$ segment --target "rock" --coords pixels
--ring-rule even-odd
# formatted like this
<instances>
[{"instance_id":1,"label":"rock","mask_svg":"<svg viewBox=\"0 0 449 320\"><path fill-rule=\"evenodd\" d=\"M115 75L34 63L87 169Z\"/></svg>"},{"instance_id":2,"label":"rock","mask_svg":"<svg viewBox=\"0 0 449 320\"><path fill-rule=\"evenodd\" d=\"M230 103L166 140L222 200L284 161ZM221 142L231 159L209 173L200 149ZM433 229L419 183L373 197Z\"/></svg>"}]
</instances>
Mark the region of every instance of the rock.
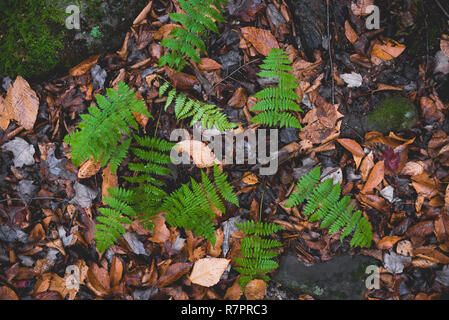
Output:
<instances>
[{"instance_id":1,"label":"rock","mask_svg":"<svg viewBox=\"0 0 449 320\"><path fill-rule=\"evenodd\" d=\"M403 130L409 129L419 120L418 112L414 104L408 99L401 96L394 96L390 98L387 98L380 102L374 111L368 115L367 120L366 129L370 131L378 131L386 134L391 131L395 132Z\"/></svg>"},{"instance_id":2,"label":"rock","mask_svg":"<svg viewBox=\"0 0 449 320\"><path fill-rule=\"evenodd\" d=\"M307 266L294 255L288 254L281 259L279 268L273 280L282 284L298 294L305 293L311 295L316 299L345 300L361 300L366 289L365 281L368 276L365 272L368 265L376 265L376 260L365 256L350 256L348 255L338 256L328 261Z\"/></svg>"}]
</instances>

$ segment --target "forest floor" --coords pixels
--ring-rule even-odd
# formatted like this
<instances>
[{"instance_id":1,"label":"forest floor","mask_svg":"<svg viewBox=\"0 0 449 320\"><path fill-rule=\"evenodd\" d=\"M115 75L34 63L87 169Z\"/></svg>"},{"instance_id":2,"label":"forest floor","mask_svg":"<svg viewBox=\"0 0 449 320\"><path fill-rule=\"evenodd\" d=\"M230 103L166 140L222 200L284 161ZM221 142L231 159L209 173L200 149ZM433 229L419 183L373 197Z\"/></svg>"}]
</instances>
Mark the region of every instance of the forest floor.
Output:
<instances>
[{"instance_id":1,"label":"forest floor","mask_svg":"<svg viewBox=\"0 0 449 320\"><path fill-rule=\"evenodd\" d=\"M177 1L152 0L135 20L118 51L89 57L60 78L30 84L20 76L10 83L5 78L0 93L0 299L234 299L256 298L271 299L309 299L332 298L316 287L296 283L295 287L284 283L292 280L289 263L315 266L320 273L327 273L352 259L366 257L379 268L380 282L377 288L365 288L358 299L447 299L449 295L449 123L447 118L449 103L449 6L441 1L375 1L380 9L380 29L367 29L366 7L375 2L367 0L298 1L258 0L230 1L224 15L227 23L218 23L220 34L211 34L206 44L208 52L201 65L193 64L179 74L157 64L164 51L159 42L173 29L167 14L178 10ZM96 217L108 188L125 184L121 177L129 175L126 164L133 159L129 156L115 174L91 160L76 168L70 161L70 147L62 141L75 127L97 94L102 94L122 81L135 90L154 118L138 117L141 133L169 140L172 130L182 128L193 134L189 121L176 121L173 105L164 111L165 98L158 97L161 76L175 83L177 88L194 97L220 106L231 121L239 124L239 130L252 130L254 94L267 84L257 77L260 63L273 46L287 51L300 86L296 91L300 97L302 113L295 113L303 126L303 130L279 129L279 168L275 175L260 175L259 165L235 164L223 166L238 196L240 207L229 205L224 215L216 217L217 243L214 247L205 240L181 229L171 228L160 216L152 233L136 223L130 226L122 240L101 255L96 248L94 233ZM321 166L323 173L341 183L343 195L350 195L373 226L373 242L369 249L350 248L349 241L340 241L339 234L330 235L315 222L309 222L297 208L290 209L283 206L298 179L316 166ZM208 287L192 283L189 276L196 262L207 257L232 259L238 255L240 236L233 224L243 218L275 223L283 227L275 238L283 243L280 273L273 272L267 286L255 287L250 296L244 296L238 282L238 274L232 267L226 270L215 285ZM384 98L400 96L413 103L417 116L411 123L402 112L403 106L375 114L374 125L368 118ZM168 179L171 192L194 177L201 177L201 169L195 164L172 166L173 172ZM80 286L67 286L75 267ZM368 275L363 275L351 280L363 286Z\"/></svg>"}]
</instances>

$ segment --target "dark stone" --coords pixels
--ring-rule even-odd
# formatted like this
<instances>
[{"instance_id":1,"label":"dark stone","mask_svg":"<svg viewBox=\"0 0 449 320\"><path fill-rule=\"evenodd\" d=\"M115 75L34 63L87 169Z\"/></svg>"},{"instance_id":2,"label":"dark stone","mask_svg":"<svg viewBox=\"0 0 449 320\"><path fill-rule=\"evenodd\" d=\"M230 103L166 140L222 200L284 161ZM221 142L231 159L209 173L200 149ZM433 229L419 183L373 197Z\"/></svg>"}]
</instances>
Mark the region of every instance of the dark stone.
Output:
<instances>
[{"instance_id":1,"label":"dark stone","mask_svg":"<svg viewBox=\"0 0 449 320\"><path fill-rule=\"evenodd\" d=\"M377 261L372 258L364 256L354 256L344 255L335 257L328 261L307 266L294 255L286 255L281 259L279 268L273 280L282 284L298 294L304 293L312 295L315 299L338 300L361 300L366 290L365 281L368 276L365 272L368 265L377 265Z\"/></svg>"}]
</instances>

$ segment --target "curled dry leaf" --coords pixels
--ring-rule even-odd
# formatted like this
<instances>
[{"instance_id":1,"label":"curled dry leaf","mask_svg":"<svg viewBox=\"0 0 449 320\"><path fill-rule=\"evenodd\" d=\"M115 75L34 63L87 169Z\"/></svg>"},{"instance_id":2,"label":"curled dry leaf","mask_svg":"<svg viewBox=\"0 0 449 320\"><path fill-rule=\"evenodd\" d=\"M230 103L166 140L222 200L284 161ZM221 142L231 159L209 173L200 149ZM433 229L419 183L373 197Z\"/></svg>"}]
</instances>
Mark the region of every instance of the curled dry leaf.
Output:
<instances>
[{"instance_id":1,"label":"curled dry leaf","mask_svg":"<svg viewBox=\"0 0 449 320\"><path fill-rule=\"evenodd\" d=\"M205 287L210 287L217 284L230 262L230 259L218 258L204 258L195 262L190 278L191 282Z\"/></svg>"},{"instance_id":2,"label":"curled dry leaf","mask_svg":"<svg viewBox=\"0 0 449 320\"><path fill-rule=\"evenodd\" d=\"M369 174L374 166L374 156L372 151L362 160L360 168L360 172L362 176L362 180L365 181L368 179Z\"/></svg>"},{"instance_id":3,"label":"curled dry leaf","mask_svg":"<svg viewBox=\"0 0 449 320\"><path fill-rule=\"evenodd\" d=\"M177 24L163 24L159 29L154 35L154 40L161 40L165 38L168 38L169 33L174 29L172 28L178 28L181 26Z\"/></svg>"},{"instance_id":4,"label":"curled dry leaf","mask_svg":"<svg viewBox=\"0 0 449 320\"><path fill-rule=\"evenodd\" d=\"M202 58L201 59L201 64L198 66L200 70L215 70L223 68L221 67L223 66L214 60L206 57Z\"/></svg>"},{"instance_id":5,"label":"curled dry leaf","mask_svg":"<svg viewBox=\"0 0 449 320\"><path fill-rule=\"evenodd\" d=\"M345 34L348 40L353 44L357 41L358 37L357 33L354 30L350 24L349 21L346 20L345 23Z\"/></svg>"},{"instance_id":6,"label":"curled dry leaf","mask_svg":"<svg viewBox=\"0 0 449 320\"><path fill-rule=\"evenodd\" d=\"M174 149L178 154L184 152L188 154L192 159L195 165L199 168L211 167L215 164L221 164L221 162L217 159L215 155L211 150L204 142L196 140L183 140L175 145Z\"/></svg>"},{"instance_id":7,"label":"curled dry leaf","mask_svg":"<svg viewBox=\"0 0 449 320\"><path fill-rule=\"evenodd\" d=\"M399 241L403 237L397 236L388 236L384 237L380 240L377 243L377 248L381 250L388 250L393 247L395 243Z\"/></svg>"},{"instance_id":8,"label":"curled dry leaf","mask_svg":"<svg viewBox=\"0 0 449 320\"><path fill-rule=\"evenodd\" d=\"M113 287L117 286L119 284L123 274L123 263L119 257L115 256L114 256L111 262L110 273L109 278L110 276L110 286Z\"/></svg>"},{"instance_id":9,"label":"curled dry leaf","mask_svg":"<svg viewBox=\"0 0 449 320\"><path fill-rule=\"evenodd\" d=\"M39 106L39 100L34 90L33 91L26 80L20 76L17 77L13 84L8 89L5 101L5 109L8 113L8 117L15 120L23 127L27 130L32 130L37 117Z\"/></svg>"},{"instance_id":10,"label":"curled dry leaf","mask_svg":"<svg viewBox=\"0 0 449 320\"><path fill-rule=\"evenodd\" d=\"M179 279L190 271L192 264L190 263L184 263L178 262L180 263L175 263L169 266L166 271L164 275L159 278L158 283L158 287L161 288Z\"/></svg>"},{"instance_id":11,"label":"curled dry leaf","mask_svg":"<svg viewBox=\"0 0 449 320\"><path fill-rule=\"evenodd\" d=\"M257 52L263 55L267 56L272 48L279 48L279 45L275 37L271 33L270 31L263 29L252 27L245 27L240 29L242 33L244 38L253 45Z\"/></svg>"},{"instance_id":12,"label":"curled dry leaf","mask_svg":"<svg viewBox=\"0 0 449 320\"><path fill-rule=\"evenodd\" d=\"M170 231L167 227L165 223L165 219L163 215L161 213L160 216L156 219L154 221L155 226L153 230L153 233L152 237L148 238L148 240L157 243L165 243L165 241L169 240L170 236Z\"/></svg>"},{"instance_id":13,"label":"curled dry leaf","mask_svg":"<svg viewBox=\"0 0 449 320\"><path fill-rule=\"evenodd\" d=\"M234 108L243 108L245 105L247 100L247 96L245 88L239 87L234 93L233 95L228 102L228 105Z\"/></svg>"},{"instance_id":14,"label":"curled dry leaf","mask_svg":"<svg viewBox=\"0 0 449 320\"><path fill-rule=\"evenodd\" d=\"M81 63L69 70L69 74L72 76L79 76L83 75L89 71L94 65L96 65L101 55L96 55L90 57L83 61Z\"/></svg>"},{"instance_id":15,"label":"curled dry leaf","mask_svg":"<svg viewBox=\"0 0 449 320\"><path fill-rule=\"evenodd\" d=\"M78 172L78 178L80 179L84 179L89 178L98 173L101 167L101 160L100 160L96 162L92 159L94 158L92 156L91 158L82 163Z\"/></svg>"},{"instance_id":16,"label":"curled dry leaf","mask_svg":"<svg viewBox=\"0 0 449 320\"><path fill-rule=\"evenodd\" d=\"M246 183L244 184L252 185L257 184L259 181L257 175L249 171L248 171L246 172L245 172L242 178L242 182Z\"/></svg>"},{"instance_id":17,"label":"curled dry leaf","mask_svg":"<svg viewBox=\"0 0 449 320\"><path fill-rule=\"evenodd\" d=\"M87 273L87 286L98 296L104 296L108 294L110 290L110 280L109 275L106 269L99 267L96 263L92 263Z\"/></svg>"},{"instance_id":18,"label":"curled dry leaf","mask_svg":"<svg viewBox=\"0 0 449 320\"><path fill-rule=\"evenodd\" d=\"M144 8L141 12L135 19L133 22L133 25L138 25L146 18L152 7L152 1L149 1L149 2Z\"/></svg>"},{"instance_id":19,"label":"curled dry leaf","mask_svg":"<svg viewBox=\"0 0 449 320\"><path fill-rule=\"evenodd\" d=\"M369 175L366 183L361 191L363 193L368 193L372 192L374 188L378 186L380 184L384 177L384 161L379 161L379 162L375 164L374 168L371 171Z\"/></svg>"},{"instance_id":20,"label":"curled dry leaf","mask_svg":"<svg viewBox=\"0 0 449 320\"><path fill-rule=\"evenodd\" d=\"M215 245L216 246L212 246L212 244L209 240L207 243L207 253L213 257L217 257L221 254L222 250L222 244L224 240L224 234L221 228L220 228L215 231L216 240Z\"/></svg>"},{"instance_id":21,"label":"curled dry leaf","mask_svg":"<svg viewBox=\"0 0 449 320\"><path fill-rule=\"evenodd\" d=\"M408 240L403 240L397 243L396 252L401 255L404 256L409 257L413 257L413 248L412 243Z\"/></svg>"},{"instance_id":22,"label":"curled dry leaf","mask_svg":"<svg viewBox=\"0 0 449 320\"><path fill-rule=\"evenodd\" d=\"M105 197L109 197L110 195L108 191L109 188L113 188L118 187L118 179L117 174L112 174L109 163L108 166L103 170L102 177L103 178L102 183L102 194L103 204L105 204L104 199Z\"/></svg>"},{"instance_id":23,"label":"curled dry leaf","mask_svg":"<svg viewBox=\"0 0 449 320\"><path fill-rule=\"evenodd\" d=\"M228 288L225 294L224 299L227 300L239 300L243 294L242 289L239 283L239 278L237 278L231 287Z\"/></svg>"},{"instance_id":24,"label":"curled dry leaf","mask_svg":"<svg viewBox=\"0 0 449 320\"><path fill-rule=\"evenodd\" d=\"M371 53L371 55L383 60L392 60L393 58L397 58L406 48L406 46L395 41L391 39L385 38L384 37L383 42L377 41L374 44Z\"/></svg>"},{"instance_id":25,"label":"curled dry leaf","mask_svg":"<svg viewBox=\"0 0 449 320\"><path fill-rule=\"evenodd\" d=\"M245 290L245 295L248 300L259 300L263 299L265 295L267 290L267 286L266 282L260 279L255 279L253 280L252 280L246 285Z\"/></svg>"},{"instance_id":26,"label":"curled dry leaf","mask_svg":"<svg viewBox=\"0 0 449 320\"><path fill-rule=\"evenodd\" d=\"M195 76L181 72L176 72L172 69L166 66L165 67L165 73L167 77L171 80L174 87L181 90L188 90L193 89L194 86L199 84L199 81Z\"/></svg>"},{"instance_id":27,"label":"curled dry leaf","mask_svg":"<svg viewBox=\"0 0 449 320\"><path fill-rule=\"evenodd\" d=\"M0 286L0 300L19 300L19 299L15 292L10 288L6 286L2 286L1 288Z\"/></svg>"},{"instance_id":28,"label":"curled dry leaf","mask_svg":"<svg viewBox=\"0 0 449 320\"><path fill-rule=\"evenodd\" d=\"M346 149L351 152L352 155L356 164L356 168L358 168L362 159L365 155L365 153L360 145L355 141L351 139L337 139L338 142Z\"/></svg>"}]
</instances>

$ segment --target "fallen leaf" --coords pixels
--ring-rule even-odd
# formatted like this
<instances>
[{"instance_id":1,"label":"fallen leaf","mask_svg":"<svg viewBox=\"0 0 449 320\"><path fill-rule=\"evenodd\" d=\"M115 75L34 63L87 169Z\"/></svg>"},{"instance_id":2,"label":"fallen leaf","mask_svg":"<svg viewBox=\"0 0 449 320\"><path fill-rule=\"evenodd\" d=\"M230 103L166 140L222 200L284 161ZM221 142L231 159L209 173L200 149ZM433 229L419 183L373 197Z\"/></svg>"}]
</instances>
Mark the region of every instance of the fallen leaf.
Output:
<instances>
[{"instance_id":1,"label":"fallen leaf","mask_svg":"<svg viewBox=\"0 0 449 320\"><path fill-rule=\"evenodd\" d=\"M39 106L39 99L26 80L20 76L17 77L13 84L8 89L5 101L5 108L8 113L9 118L15 120L23 127L27 130L32 130L37 117Z\"/></svg>"},{"instance_id":2,"label":"fallen leaf","mask_svg":"<svg viewBox=\"0 0 449 320\"><path fill-rule=\"evenodd\" d=\"M152 6L152 1L149 1L148 3L139 14L135 19L133 22L133 26L138 25L146 18L148 14L151 10Z\"/></svg>"},{"instance_id":3,"label":"fallen leaf","mask_svg":"<svg viewBox=\"0 0 449 320\"><path fill-rule=\"evenodd\" d=\"M155 226L152 233L152 237L148 238L148 240L157 243L165 243L165 241L169 240L170 236L170 232L166 225L164 216L162 215L161 214L158 218L153 221L155 225Z\"/></svg>"},{"instance_id":4,"label":"fallen leaf","mask_svg":"<svg viewBox=\"0 0 449 320\"><path fill-rule=\"evenodd\" d=\"M214 70L221 69L222 67L222 65L212 59L204 57L205 58L201 58L201 64L198 66L200 70Z\"/></svg>"},{"instance_id":5,"label":"fallen leaf","mask_svg":"<svg viewBox=\"0 0 449 320\"><path fill-rule=\"evenodd\" d=\"M338 142L346 149L351 152L352 155L356 164L356 168L358 168L363 157L365 157L365 153L359 144L355 141L351 139L337 139Z\"/></svg>"},{"instance_id":6,"label":"fallen leaf","mask_svg":"<svg viewBox=\"0 0 449 320\"><path fill-rule=\"evenodd\" d=\"M102 200L103 204L105 204L104 199L106 197L110 197L110 195L108 191L109 188L114 188L118 187L118 178L116 173L112 174L109 163L108 166L103 170L102 175Z\"/></svg>"},{"instance_id":7,"label":"fallen leaf","mask_svg":"<svg viewBox=\"0 0 449 320\"><path fill-rule=\"evenodd\" d=\"M428 260L434 263L443 264L449 264L449 256L446 255L436 249L430 248L418 248L414 250L414 256L422 258Z\"/></svg>"},{"instance_id":8,"label":"fallen leaf","mask_svg":"<svg viewBox=\"0 0 449 320\"><path fill-rule=\"evenodd\" d=\"M194 86L199 84L199 81L195 76L181 72L176 72L172 69L168 67L165 67L165 72L167 77L171 80L174 87L181 90L188 90L193 89Z\"/></svg>"},{"instance_id":9,"label":"fallen leaf","mask_svg":"<svg viewBox=\"0 0 449 320\"><path fill-rule=\"evenodd\" d=\"M0 286L0 300L19 300L19 299L15 292L10 288L6 286L2 286L1 288Z\"/></svg>"},{"instance_id":10,"label":"fallen leaf","mask_svg":"<svg viewBox=\"0 0 449 320\"><path fill-rule=\"evenodd\" d=\"M81 63L74 67L69 70L69 74L72 76L79 76L83 75L89 71L94 65L96 65L101 55L99 54L100 55L95 55L90 57L83 61Z\"/></svg>"},{"instance_id":11,"label":"fallen leaf","mask_svg":"<svg viewBox=\"0 0 449 320\"><path fill-rule=\"evenodd\" d=\"M192 264L190 263L184 263L178 262L180 263L175 263L169 266L166 271L164 275L159 278L158 283L158 287L161 288L179 279L190 271Z\"/></svg>"},{"instance_id":12,"label":"fallen leaf","mask_svg":"<svg viewBox=\"0 0 449 320\"><path fill-rule=\"evenodd\" d=\"M249 300L259 300L263 299L265 295L267 290L267 286L266 282L260 279L256 279L249 281L245 288L244 293L245 293L245 297Z\"/></svg>"},{"instance_id":13,"label":"fallen leaf","mask_svg":"<svg viewBox=\"0 0 449 320\"><path fill-rule=\"evenodd\" d=\"M259 53L265 56L267 56L272 48L279 48L279 45L275 37L271 33L270 31L253 27L245 27L240 29L245 39L250 42Z\"/></svg>"},{"instance_id":14,"label":"fallen leaf","mask_svg":"<svg viewBox=\"0 0 449 320\"><path fill-rule=\"evenodd\" d=\"M391 60L394 58L398 57L406 48L406 46L395 41L391 39L385 38L384 37L383 42L377 41L375 43L372 48L371 55L381 59L384 60Z\"/></svg>"},{"instance_id":15,"label":"fallen leaf","mask_svg":"<svg viewBox=\"0 0 449 320\"><path fill-rule=\"evenodd\" d=\"M243 108L245 105L247 100L247 96L245 88L239 87L234 93L233 95L228 102L228 105L234 108Z\"/></svg>"},{"instance_id":16,"label":"fallen leaf","mask_svg":"<svg viewBox=\"0 0 449 320\"><path fill-rule=\"evenodd\" d=\"M120 258L114 255L114 256L111 262L110 272L109 276L110 278L110 286L113 287L117 286L119 284L123 274L123 263Z\"/></svg>"},{"instance_id":17,"label":"fallen leaf","mask_svg":"<svg viewBox=\"0 0 449 320\"><path fill-rule=\"evenodd\" d=\"M221 254L222 250L222 244L224 240L224 234L221 228L220 228L215 231L215 237L216 239L214 247L210 241L207 242L207 253L213 257L217 257Z\"/></svg>"},{"instance_id":18,"label":"fallen leaf","mask_svg":"<svg viewBox=\"0 0 449 320\"><path fill-rule=\"evenodd\" d=\"M241 286L239 283L239 278L237 278L234 282L232 286L228 288L225 294L224 299L227 300L240 300L241 297L243 293L242 290Z\"/></svg>"},{"instance_id":19,"label":"fallen leaf","mask_svg":"<svg viewBox=\"0 0 449 320\"><path fill-rule=\"evenodd\" d=\"M80 168L78 172L78 178L80 179L84 179L89 178L96 174L100 170L101 166L101 160L100 160L96 162L92 159L94 158L92 156L91 158L83 162L80 166Z\"/></svg>"},{"instance_id":20,"label":"fallen leaf","mask_svg":"<svg viewBox=\"0 0 449 320\"><path fill-rule=\"evenodd\" d=\"M242 178L242 182L246 183L244 184L252 185L257 184L259 181L257 175L249 171L248 171L246 172L245 172Z\"/></svg>"},{"instance_id":21,"label":"fallen leaf","mask_svg":"<svg viewBox=\"0 0 449 320\"><path fill-rule=\"evenodd\" d=\"M346 20L345 23L345 34L348 40L353 44L357 41L358 37L357 33L354 30L350 24L348 20Z\"/></svg>"},{"instance_id":22,"label":"fallen leaf","mask_svg":"<svg viewBox=\"0 0 449 320\"><path fill-rule=\"evenodd\" d=\"M407 257L413 257L413 248L412 243L408 240L401 240L403 241L399 241L396 248L396 252L401 255Z\"/></svg>"},{"instance_id":23,"label":"fallen leaf","mask_svg":"<svg viewBox=\"0 0 449 320\"><path fill-rule=\"evenodd\" d=\"M399 241L403 237L395 236L388 236L384 237L376 243L378 249L383 250L388 250L393 247L395 243Z\"/></svg>"},{"instance_id":24,"label":"fallen leaf","mask_svg":"<svg viewBox=\"0 0 449 320\"><path fill-rule=\"evenodd\" d=\"M205 287L210 287L217 284L227 267L230 262L230 260L222 258L204 258L195 262L190 278L191 282Z\"/></svg>"},{"instance_id":25,"label":"fallen leaf","mask_svg":"<svg viewBox=\"0 0 449 320\"><path fill-rule=\"evenodd\" d=\"M101 297L107 295L110 289L110 278L108 273L106 269L99 267L96 263L92 263L87 273L87 285L96 295Z\"/></svg>"},{"instance_id":26,"label":"fallen leaf","mask_svg":"<svg viewBox=\"0 0 449 320\"><path fill-rule=\"evenodd\" d=\"M199 168L211 167L215 164L221 164L221 162L217 159L215 155L211 150L204 142L196 140L184 140L174 145L174 150L178 153L186 152L192 159L194 164Z\"/></svg>"},{"instance_id":27,"label":"fallen leaf","mask_svg":"<svg viewBox=\"0 0 449 320\"><path fill-rule=\"evenodd\" d=\"M4 99L1 95L0 97L0 128L4 131L6 131L9 125L11 118L11 117L7 111L6 106L6 104Z\"/></svg>"},{"instance_id":28,"label":"fallen leaf","mask_svg":"<svg viewBox=\"0 0 449 320\"><path fill-rule=\"evenodd\" d=\"M365 181L368 179L369 174L374 166L374 156L372 151L362 160L360 168L360 172L362 176L362 180Z\"/></svg>"},{"instance_id":29,"label":"fallen leaf","mask_svg":"<svg viewBox=\"0 0 449 320\"><path fill-rule=\"evenodd\" d=\"M384 178L384 161L379 161L379 162L375 164L374 168L371 171L369 175L366 183L361 191L363 193L368 193L372 192L374 188L378 186Z\"/></svg>"}]
</instances>

